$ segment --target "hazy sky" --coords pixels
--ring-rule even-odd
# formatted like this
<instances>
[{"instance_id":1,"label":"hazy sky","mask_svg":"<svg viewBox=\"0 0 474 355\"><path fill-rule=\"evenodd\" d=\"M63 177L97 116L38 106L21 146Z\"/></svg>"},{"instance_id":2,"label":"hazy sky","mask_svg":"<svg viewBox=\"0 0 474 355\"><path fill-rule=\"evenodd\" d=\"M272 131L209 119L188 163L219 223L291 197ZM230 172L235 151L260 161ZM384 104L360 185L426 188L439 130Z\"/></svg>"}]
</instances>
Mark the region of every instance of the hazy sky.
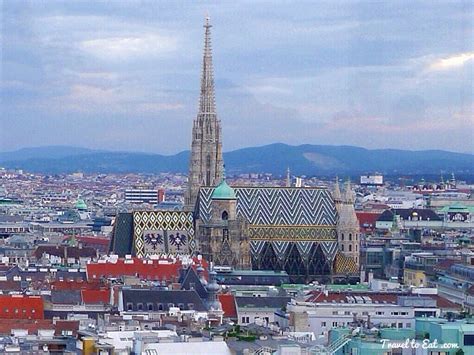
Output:
<instances>
[{"instance_id":1,"label":"hazy sky","mask_svg":"<svg viewBox=\"0 0 474 355\"><path fill-rule=\"evenodd\" d=\"M197 112L203 40L203 22L207 11L211 17L218 113L223 125L224 150L276 142L295 144L347 144L371 148L442 149L474 153L474 94L473 90L474 46L474 7L471 1L379 1L375 2L311 1L222 1L211 3L193 1L4 1L2 8L1 97L0 150L11 150L23 147L60 144L107 149L174 153L190 147L192 121Z\"/></svg>"}]
</instances>

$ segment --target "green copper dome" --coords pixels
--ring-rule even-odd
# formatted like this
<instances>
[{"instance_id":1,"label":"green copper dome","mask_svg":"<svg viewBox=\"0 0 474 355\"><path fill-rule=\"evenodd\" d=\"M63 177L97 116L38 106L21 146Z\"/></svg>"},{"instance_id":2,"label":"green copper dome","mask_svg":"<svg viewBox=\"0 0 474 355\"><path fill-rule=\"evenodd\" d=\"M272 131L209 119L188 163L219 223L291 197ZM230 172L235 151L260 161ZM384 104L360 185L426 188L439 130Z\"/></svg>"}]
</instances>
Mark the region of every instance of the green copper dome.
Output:
<instances>
[{"instance_id":1,"label":"green copper dome","mask_svg":"<svg viewBox=\"0 0 474 355\"><path fill-rule=\"evenodd\" d=\"M84 201L85 200L83 200L79 198L76 202L75 207L76 209L81 210L87 210L87 206Z\"/></svg>"},{"instance_id":2,"label":"green copper dome","mask_svg":"<svg viewBox=\"0 0 474 355\"><path fill-rule=\"evenodd\" d=\"M229 186L226 182L225 177L221 182L214 190L211 196L212 200L213 199L225 200L236 199L236 196L233 188Z\"/></svg>"}]
</instances>

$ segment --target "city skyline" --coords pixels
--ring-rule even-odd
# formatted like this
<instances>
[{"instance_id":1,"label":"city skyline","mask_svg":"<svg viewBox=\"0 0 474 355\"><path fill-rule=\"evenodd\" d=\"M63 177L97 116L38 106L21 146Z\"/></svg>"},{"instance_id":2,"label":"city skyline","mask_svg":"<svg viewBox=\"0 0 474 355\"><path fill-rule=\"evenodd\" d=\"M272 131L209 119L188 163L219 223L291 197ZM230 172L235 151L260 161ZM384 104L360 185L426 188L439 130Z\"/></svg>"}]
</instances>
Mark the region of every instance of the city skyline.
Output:
<instances>
[{"instance_id":1,"label":"city skyline","mask_svg":"<svg viewBox=\"0 0 474 355\"><path fill-rule=\"evenodd\" d=\"M3 2L2 59L2 151L34 146L53 145L74 145L98 149L143 151L170 154L191 148L189 132L198 107L200 61L202 57L203 20L208 10L214 27L213 34L217 111L223 127L224 151L270 143L355 145L371 148L440 149L470 153L474 152L472 76L474 49L469 40L473 31L472 6L469 2L439 4L417 3L408 8L398 4L351 4L340 5L303 3L296 5L258 3L182 5L147 2L140 8L133 2L92 5L86 2L71 4L60 2L45 4Z\"/></svg>"}]
</instances>

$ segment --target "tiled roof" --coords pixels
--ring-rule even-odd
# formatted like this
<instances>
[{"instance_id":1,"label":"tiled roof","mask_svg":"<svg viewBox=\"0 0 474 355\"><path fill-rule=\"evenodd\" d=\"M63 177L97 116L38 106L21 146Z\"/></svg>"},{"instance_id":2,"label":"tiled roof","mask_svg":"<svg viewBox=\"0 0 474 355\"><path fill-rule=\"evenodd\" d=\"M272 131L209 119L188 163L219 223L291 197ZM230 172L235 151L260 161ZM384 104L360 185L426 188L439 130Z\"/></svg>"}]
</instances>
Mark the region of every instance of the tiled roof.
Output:
<instances>
[{"instance_id":1,"label":"tiled roof","mask_svg":"<svg viewBox=\"0 0 474 355\"><path fill-rule=\"evenodd\" d=\"M29 335L37 334L38 330L51 330L55 329L55 327L52 320L48 319L36 319L32 320L26 319L15 319L15 322L2 320L0 318L0 335L9 336L11 335L13 329L20 329L27 330Z\"/></svg>"},{"instance_id":2,"label":"tiled roof","mask_svg":"<svg viewBox=\"0 0 474 355\"><path fill-rule=\"evenodd\" d=\"M64 280L62 281L56 280L51 282L50 286L52 290L74 290L83 289L96 290L104 287L104 283L97 280L86 281L84 280Z\"/></svg>"},{"instance_id":3,"label":"tiled roof","mask_svg":"<svg viewBox=\"0 0 474 355\"><path fill-rule=\"evenodd\" d=\"M235 297L237 308L272 308L279 309L286 306L286 304L292 299L289 297L255 297L251 296L247 297Z\"/></svg>"},{"instance_id":4,"label":"tiled roof","mask_svg":"<svg viewBox=\"0 0 474 355\"><path fill-rule=\"evenodd\" d=\"M236 318L237 316L237 312L236 308L235 299L233 295L229 293L230 294L220 294L219 293L218 298L222 306L222 309L224 313L224 317L231 318Z\"/></svg>"},{"instance_id":5,"label":"tiled roof","mask_svg":"<svg viewBox=\"0 0 474 355\"><path fill-rule=\"evenodd\" d=\"M0 295L0 318L9 319L44 319L44 303L42 297L38 296L10 295Z\"/></svg>"},{"instance_id":6,"label":"tiled roof","mask_svg":"<svg viewBox=\"0 0 474 355\"><path fill-rule=\"evenodd\" d=\"M51 290L51 302L54 304L64 304L77 305L82 303L81 294L81 290L71 289L67 290Z\"/></svg>"},{"instance_id":7,"label":"tiled roof","mask_svg":"<svg viewBox=\"0 0 474 355\"><path fill-rule=\"evenodd\" d=\"M148 311L150 305L153 309L153 311L157 311L161 310L165 311L169 310L169 305L172 304L177 307L182 304L184 310L188 310L193 309L197 311L205 311L206 309L199 295L193 290L161 290L139 289L123 289L122 293L124 309L128 311L128 304L132 305L134 311ZM159 308L161 304L162 309Z\"/></svg>"},{"instance_id":8,"label":"tiled roof","mask_svg":"<svg viewBox=\"0 0 474 355\"><path fill-rule=\"evenodd\" d=\"M382 213L378 219L378 221L383 221L388 222L393 221L393 217L394 213L399 216L404 220L412 219L414 214L417 214L418 219L426 221L426 220L435 221L441 221L441 219L433 210L427 209L415 209L411 208L409 209L395 209L387 210Z\"/></svg>"},{"instance_id":9,"label":"tiled roof","mask_svg":"<svg viewBox=\"0 0 474 355\"><path fill-rule=\"evenodd\" d=\"M82 302L85 304L109 304L110 302L110 289L91 290L83 289L81 292Z\"/></svg>"},{"instance_id":10,"label":"tiled roof","mask_svg":"<svg viewBox=\"0 0 474 355\"><path fill-rule=\"evenodd\" d=\"M357 274L359 270L357 265L353 259L349 257L346 256L340 252L338 252L335 259L334 266L334 272L337 274Z\"/></svg>"},{"instance_id":11,"label":"tiled roof","mask_svg":"<svg viewBox=\"0 0 474 355\"><path fill-rule=\"evenodd\" d=\"M145 259L133 258L131 259L119 259L113 262L97 263L89 263L86 267L88 280L99 279L103 277L108 278L119 278L123 276L136 276L142 279L153 280L159 281L164 280L172 281L173 280L178 281L180 274L180 270L183 266L182 262L178 259L174 262L170 259L149 260ZM199 261L195 257L193 268L197 267ZM207 262L203 261L202 262L205 269L207 266Z\"/></svg>"},{"instance_id":12,"label":"tiled roof","mask_svg":"<svg viewBox=\"0 0 474 355\"><path fill-rule=\"evenodd\" d=\"M351 299L355 296L368 300L364 303L381 304L397 304L399 296L410 296L406 293L368 292L354 292L350 291L344 292L330 292L326 294L320 291L312 291L308 296L306 300L307 302L322 303L349 303L349 299ZM438 295L420 295L423 297L427 297L436 300L437 307L447 309L458 309L460 306Z\"/></svg>"},{"instance_id":13,"label":"tiled roof","mask_svg":"<svg viewBox=\"0 0 474 355\"><path fill-rule=\"evenodd\" d=\"M34 253L35 257L39 259L45 254L53 255L58 257L65 258L65 257L72 258L88 257L91 258L96 257L97 253L95 248L89 247L73 247L61 245L57 246L58 245L41 245L37 247Z\"/></svg>"},{"instance_id":14,"label":"tiled roof","mask_svg":"<svg viewBox=\"0 0 474 355\"><path fill-rule=\"evenodd\" d=\"M375 225L377 220L381 214L382 213L366 212L356 212L356 215L358 219L360 226L365 229L368 228L375 228Z\"/></svg>"}]
</instances>

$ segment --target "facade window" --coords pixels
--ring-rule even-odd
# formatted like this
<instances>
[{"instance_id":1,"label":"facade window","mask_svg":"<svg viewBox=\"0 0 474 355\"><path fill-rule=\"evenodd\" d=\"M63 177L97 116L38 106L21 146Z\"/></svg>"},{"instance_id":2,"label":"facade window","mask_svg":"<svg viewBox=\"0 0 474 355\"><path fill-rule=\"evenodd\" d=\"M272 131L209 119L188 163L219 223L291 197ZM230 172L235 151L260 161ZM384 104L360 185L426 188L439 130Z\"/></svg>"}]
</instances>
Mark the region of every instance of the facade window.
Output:
<instances>
[{"instance_id":1,"label":"facade window","mask_svg":"<svg viewBox=\"0 0 474 355\"><path fill-rule=\"evenodd\" d=\"M188 308L189 310L193 310L194 308L194 304L192 303L188 303Z\"/></svg>"},{"instance_id":2,"label":"facade window","mask_svg":"<svg viewBox=\"0 0 474 355\"><path fill-rule=\"evenodd\" d=\"M153 311L154 309L153 308L153 304L152 303L148 303L147 307L148 305L148 311Z\"/></svg>"},{"instance_id":3,"label":"facade window","mask_svg":"<svg viewBox=\"0 0 474 355\"><path fill-rule=\"evenodd\" d=\"M138 311L143 311L143 304L142 303L138 303L137 306Z\"/></svg>"},{"instance_id":4,"label":"facade window","mask_svg":"<svg viewBox=\"0 0 474 355\"><path fill-rule=\"evenodd\" d=\"M158 305L158 309L159 311L163 311L164 309L164 308L163 304L159 303Z\"/></svg>"},{"instance_id":5,"label":"facade window","mask_svg":"<svg viewBox=\"0 0 474 355\"><path fill-rule=\"evenodd\" d=\"M349 244L349 252L353 251L352 250L352 246L353 245Z\"/></svg>"},{"instance_id":6,"label":"facade window","mask_svg":"<svg viewBox=\"0 0 474 355\"><path fill-rule=\"evenodd\" d=\"M222 220L226 220L224 221L228 220L228 213L227 211L223 211L222 214Z\"/></svg>"},{"instance_id":7,"label":"facade window","mask_svg":"<svg viewBox=\"0 0 474 355\"><path fill-rule=\"evenodd\" d=\"M341 250L344 251L344 244L341 245Z\"/></svg>"},{"instance_id":8,"label":"facade window","mask_svg":"<svg viewBox=\"0 0 474 355\"><path fill-rule=\"evenodd\" d=\"M350 232L349 237L349 241L352 241L352 235Z\"/></svg>"},{"instance_id":9,"label":"facade window","mask_svg":"<svg viewBox=\"0 0 474 355\"><path fill-rule=\"evenodd\" d=\"M406 328L411 328L411 323L406 323Z\"/></svg>"},{"instance_id":10,"label":"facade window","mask_svg":"<svg viewBox=\"0 0 474 355\"><path fill-rule=\"evenodd\" d=\"M337 327L338 326L337 322L333 322L332 325L333 327Z\"/></svg>"},{"instance_id":11,"label":"facade window","mask_svg":"<svg viewBox=\"0 0 474 355\"><path fill-rule=\"evenodd\" d=\"M324 327L326 327L326 322L321 322L321 326Z\"/></svg>"},{"instance_id":12,"label":"facade window","mask_svg":"<svg viewBox=\"0 0 474 355\"><path fill-rule=\"evenodd\" d=\"M180 310L184 310L184 304L183 303L179 303L178 306L178 307Z\"/></svg>"},{"instance_id":13,"label":"facade window","mask_svg":"<svg viewBox=\"0 0 474 355\"><path fill-rule=\"evenodd\" d=\"M128 311L132 311L133 309L133 304L131 303L127 303L127 309Z\"/></svg>"},{"instance_id":14,"label":"facade window","mask_svg":"<svg viewBox=\"0 0 474 355\"><path fill-rule=\"evenodd\" d=\"M341 236L341 240L344 241L344 233L342 233Z\"/></svg>"}]
</instances>

